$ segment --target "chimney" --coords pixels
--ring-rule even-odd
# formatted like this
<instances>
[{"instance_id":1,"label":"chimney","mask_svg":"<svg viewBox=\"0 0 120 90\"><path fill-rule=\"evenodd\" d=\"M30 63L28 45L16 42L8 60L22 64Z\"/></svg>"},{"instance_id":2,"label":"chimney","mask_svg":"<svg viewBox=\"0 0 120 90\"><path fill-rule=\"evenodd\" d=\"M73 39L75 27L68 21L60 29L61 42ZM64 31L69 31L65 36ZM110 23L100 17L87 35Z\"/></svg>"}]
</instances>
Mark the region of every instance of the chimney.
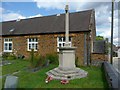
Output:
<instances>
[{"instance_id":1,"label":"chimney","mask_svg":"<svg viewBox=\"0 0 120 90\"><path fill-rule=\"evenodd\" d=\"M12 32L16 29L13 28L8 31L11 32Z\"/></svg>"},{"instance_id":2,"label":"chimney","mask_svg":"<svg viewBox=\"0 0 120 90\"><path fill-rule=\"evenodd\" d=\"M69 7L70 6L66 5L65 10L65 35L66 41L65 46L68 47L69 47L69 14L68 9L69 11Z\"/></svg>"},{"instance_id":3,"label":"chimney","mask_svg":"<svg viewBox=\"0 0 120 90\"><path fill-rule=\"evenodd\" d=\"M15 21L18 22L22 19L19 18Z\"/></svg>"},{"instance_id":4,"label":"chimney","mask_svg":"<svg viewBox=\"0 0 120 90\"><path fill-rule=\"evenodd\" d=\"M58 16L60 16L60 14L55 15Z\"/></svg>"}]
</instances>

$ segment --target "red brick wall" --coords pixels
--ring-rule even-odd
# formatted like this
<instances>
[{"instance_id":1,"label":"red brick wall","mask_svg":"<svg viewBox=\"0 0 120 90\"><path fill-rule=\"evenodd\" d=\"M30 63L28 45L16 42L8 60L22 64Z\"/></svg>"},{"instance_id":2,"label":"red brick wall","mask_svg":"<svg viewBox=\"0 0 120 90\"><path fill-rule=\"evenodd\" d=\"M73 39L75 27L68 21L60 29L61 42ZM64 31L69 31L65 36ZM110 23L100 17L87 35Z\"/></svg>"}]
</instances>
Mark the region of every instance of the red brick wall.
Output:
<instances>
[{"instance_id":1,"label":"red brick wall","mask_svg":"<svg viewBox=\"0 0 120 90\"><path fill-rule=\"evenodd\" d=\"M84 33L80 33L82 34L75 34L72 41L73 46L77 47L76 52L76 57L78 57L79 65L83 64L84 58Z\"/></svg>"},{"instance_id":2,"label":"red brick wall","mask_svg":"<svg viewBox=\"0 0 120 90\"><path fill-rule=\"evenodd\" d=\"M92 53L91 55L91 59L94 60L100 60L105 61L103 60L108 60L108 59L107 55L103 54L98 54Z\"/></svg>"},{"instance_id":3,"label":"red brick wall","mask_svg":"<svg viewBox=\"0 0 120 90\"><path fill-rule=\"evenodd\" d=\"M2 51L2 37L0 37L0 54Z\"/></svg>"},{"instance_id":4,"label":"red brick wall","mask_svg":"<svg viewBox=\"0 0 120 90\"><path fill-rule=\"evenodd\" d=\"M21 54L26 55L24 56L28 58L30 54L29 50L28 52L27 49L27 39L33 37L37 37L38 39L38 51L35 52L38 54L44 55L48 53L52 53L57 52L57 37L60 36L64 36L64 34L47 34L45 35L38 35L22 36L16 36L2 37L5 38L12 38L13 44L13 52L17 54ZM82 64L84 59L84 33L71 33L70 35L72 38L72 46L73 46L77 47L76 52L76 56L78 57L80 64Z\"/></svg>"},{"instance_id":5,"label":"red brick wall","mask_svg":"<svg viewBox=\"0 0 120 90\"><path fill-rule=\"evenodd\" d=\"M30 38L34 38L35 37L36 38L37 36L38 40L38 51L35 51L36 54L44 55L48 53L51 53L56 52L57 41L55 37L54 39L54 35L33 35L29 36L22 36L10 37L8 38L12 38L13 42L13 52L18 53L16 54L21 54L25 55L26 58L28 58L30 54L30 51L27 50L27 39Z\"/></svg>"}]
</instances>

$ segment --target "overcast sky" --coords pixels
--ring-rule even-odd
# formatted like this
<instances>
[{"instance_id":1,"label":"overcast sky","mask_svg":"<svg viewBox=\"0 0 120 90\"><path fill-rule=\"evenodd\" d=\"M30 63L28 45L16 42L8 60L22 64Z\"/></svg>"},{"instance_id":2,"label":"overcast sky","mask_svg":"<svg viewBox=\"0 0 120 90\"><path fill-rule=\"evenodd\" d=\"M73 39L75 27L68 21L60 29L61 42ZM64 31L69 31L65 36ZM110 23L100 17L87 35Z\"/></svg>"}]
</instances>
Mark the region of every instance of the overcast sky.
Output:
<instances>
[{"instance_id":1,"label":"overcast sky","mask_svg":"<svg viewBox=\"0 0 120 90\"><path fill-rule=\"evenodd\" d=\"M29 18L37 17L42 16L46 16L60 13L64 13L64 9L66 2L62 0L33 0L25 2L16 2L9 0L12 2L7 2L8 1L6 0L6 2L1 2L3 3L0 6L0 12L2 15L2 17L0 17L0 21L7 21L14 20L20 18L22 19ZM91 0L83 0L85 1L81 0L83 2L80 2L80 0L76 0L75 2L68 2L70 8L70 12L75 12L87 10L91 9L95 9L96 27L97 35L100 35L106 37L104 38L109 38L109 42L110 41L111 31L111 2L95 2L99 0L97 0L94 2L87 2ZM119 3L115 2L114 7L114 32L113 37L114 37L113 41L116 46L118 43L118 4ZM23 0L25 1L27 0Z\"/></svg>"}]
</instances>

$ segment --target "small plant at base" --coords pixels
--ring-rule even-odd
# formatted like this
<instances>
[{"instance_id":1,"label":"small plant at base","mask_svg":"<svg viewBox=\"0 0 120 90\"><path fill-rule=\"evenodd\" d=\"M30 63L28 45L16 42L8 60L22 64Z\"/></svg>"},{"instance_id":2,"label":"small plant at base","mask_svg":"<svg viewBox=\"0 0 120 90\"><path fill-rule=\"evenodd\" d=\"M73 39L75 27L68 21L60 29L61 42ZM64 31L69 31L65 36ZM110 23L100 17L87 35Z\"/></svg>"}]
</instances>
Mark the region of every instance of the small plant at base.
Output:
<instances>
[{"instance_id":1,"label":"small plant at base","mask_svg":"<svg viewBox=\"0 0 120 90\"><path fill-rule=\"evenodd\" d=\"M75 60L75 64L78 68L79 66L78 57L76 57Z\"/></svg>"},{"instance_id":2,"label":"small plant at base","mask_svg":"<svg viewBox=\"0 0 120 90\"><path fill-rule=\"evenodd\" d=\"M31 68L41 67L44 66L45 62L46 62L45 57L46 56L38 55L34 56L34 50L32 48L31 52L30 63Z\"/></svg>"},{"instance_id":3,"label":"small plant at base","mask_svg":"<svg viewBox=\"0 0 120 90\"><path fill-rule=\"evenodd\" d=\"M57 53L49 53L51 54L47 54L46 57L47 60L50 60L50 63L58 64L58 57Z\"/></svg>"}]
</instances>

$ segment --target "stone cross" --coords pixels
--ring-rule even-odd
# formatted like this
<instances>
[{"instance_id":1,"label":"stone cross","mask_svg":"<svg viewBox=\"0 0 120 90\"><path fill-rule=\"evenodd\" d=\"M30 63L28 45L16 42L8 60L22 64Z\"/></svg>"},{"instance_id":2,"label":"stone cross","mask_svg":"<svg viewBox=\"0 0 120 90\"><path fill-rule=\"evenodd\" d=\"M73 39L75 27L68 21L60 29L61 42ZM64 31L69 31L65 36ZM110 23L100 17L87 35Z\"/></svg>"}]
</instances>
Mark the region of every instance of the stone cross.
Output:
<instances>
[{"instance_id":1,"label":"stone cross","mask_svg":"<svg viewBox=\"0 0 120 90\"><path fill-rule=\"evenodd\" d=\"M65 43L65 47L69 47L69 14L68 9L69 11L69 6L67 4L65 8L65 14L66 12L65 17L65 38L66 42Z\"/></svg>"},{"instance_id":2,"label":"stone cross","mask_svg":"<svg viewBox=\"0 0 120 90\"><path fill-rule=\"evenodd\" d=\"M87 72L81 69L76 67L75 62L75 51L76 47L70 47L69 42L69 18L68 5L66 5L65 10L65 34L66 40L65 47L59 47L59 65L58 67L51 70L46 73L47 75L52 77L54 79L66 80L70 80L78 78L82 78L87 76Z\"/></svg>"}]
</instances>

